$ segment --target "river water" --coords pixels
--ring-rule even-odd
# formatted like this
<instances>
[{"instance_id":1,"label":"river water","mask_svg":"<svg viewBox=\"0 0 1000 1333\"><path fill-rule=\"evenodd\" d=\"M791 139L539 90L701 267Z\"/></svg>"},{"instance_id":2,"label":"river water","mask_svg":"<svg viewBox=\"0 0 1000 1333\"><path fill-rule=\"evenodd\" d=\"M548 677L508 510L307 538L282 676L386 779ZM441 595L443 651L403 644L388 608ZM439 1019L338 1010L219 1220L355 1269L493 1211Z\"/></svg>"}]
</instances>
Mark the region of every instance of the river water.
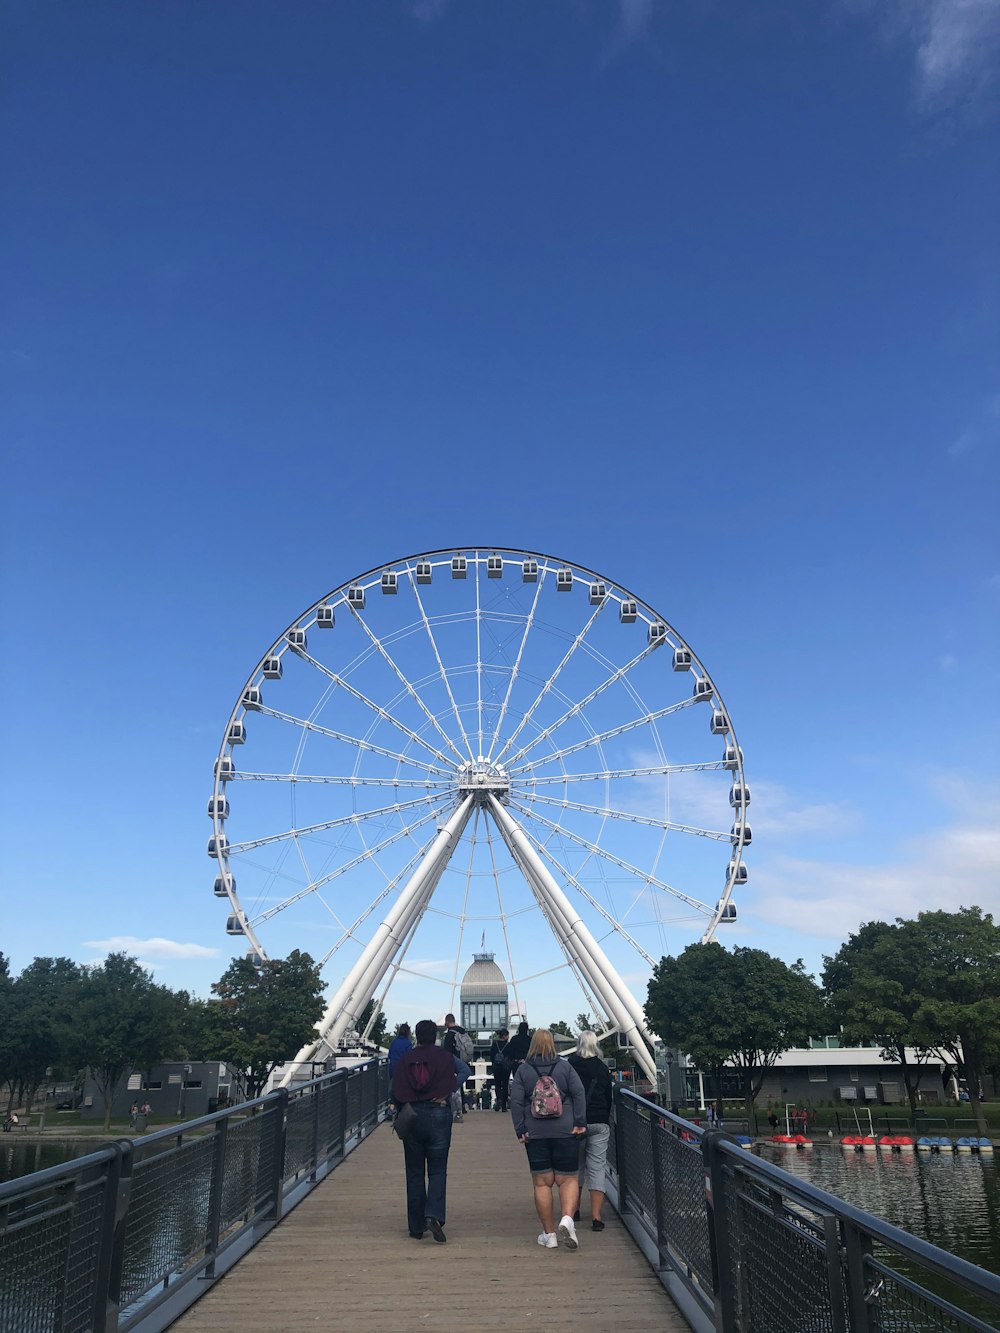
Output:
<instances>
[{"instance_id":1,"label":"river water","mask_svg":"<svg viewBox=\"0 0 1000 1333\"><path fill-rule=\"evenodd\" d=\"M856 1152L821 1144L801 1152L765 1143L754 1148L761 1157L850 1203L983 1268L1000 1274L1000 1165L994 1155Z\"/></svg>"},{"instance_id":2,"label":"river water","mask_svg":"<svg viewBox=\"0 0 1000 1333\"><path fill-rule=\"evenodd\" d=\"M59 1140L29 1141L21 1140L17 1133L2 1135L0 1142L0 1182L50 1167L97 1150L103 1144L98 1138L85 1142Z\"/></svg>"}]
</instances>

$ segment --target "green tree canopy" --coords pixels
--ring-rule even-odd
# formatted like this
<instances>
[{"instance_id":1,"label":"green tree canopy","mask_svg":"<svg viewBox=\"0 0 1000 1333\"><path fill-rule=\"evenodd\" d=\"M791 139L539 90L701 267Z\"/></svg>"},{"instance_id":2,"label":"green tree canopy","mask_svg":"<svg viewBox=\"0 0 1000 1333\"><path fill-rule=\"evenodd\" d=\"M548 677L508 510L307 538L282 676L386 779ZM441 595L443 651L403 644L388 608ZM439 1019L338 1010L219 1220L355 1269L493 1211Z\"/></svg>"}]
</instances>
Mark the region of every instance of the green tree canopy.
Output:
<instances>
[{"instance_id":1,"label":"green tree canopy","mask_svg":"<svg viewBox=\"0 0 1000 1333\"><path fill-rule=\"evenodd\" d=\"M559 1020L549 1024L551 1032L556 1035L560 1035L568 1038L572 1038L576 1035L570 1026L563 1020Z\"/></svg>"},{"instance_id":2,"label":"green tree canopy","mask_svg":"<svg viewBox=\"0 0 1000 1333\"><path fill-rule=\"evenodd\" d=\"M730 953L716 942L689 945L678 957L665 957L656 965L649 987L645 1012L650 1026L667 1044L684 1050L701 1069L719 1078L725 1065L734 1066L742 1075L748 1123L755 1125L754 1100L760 1090L765 1074L784 1050L806 1045L810 1037L823 1035L828 1021L821 993L800 962L791 966L761 950L736 946Z\"/></svg>"},{"instance_id":3,"label":"green tree canopy","mask_svg":"<svg viewBox=\"0 0 1000 1333\"><path fill-rule=\"evenodd\" d=\"M833 1020L841 1026L845 1040L853 1044L877 1040L884 1058L900 1065L911 1110L916 1112L918 1087L928 1059L940 1043L941 1034L929 1043L926 1026L918 1036L914 1018L924 999L913 988L922 946L911 922L888 923L876 921L863 924L856 934L850 935L835 956L824 958L823 982Z\"/></svg>"},{"instance_id":4,"label":"green tree canopy","mask_svg":"<svg viewBox=\"0 0 1000 1333\"><path fill-rule=\"evenodd\" d=\"M76 990L76 1001L73 1017L78 1062L89 1069L100 1090L105 1109L104 1128L109 1131L113 1100L130 1073L136 1069L145 1070L179 1053L182 1041L179 1029L179 1003L177 995L166 987L155 984L150 973L128 954L112 952L100 965L83 968Z\"/></svg>"},{"instance_id":5,"label":"green tree canopy","mask_svg":"<svg viewBox=\"0 0 1000 1333\"><path fill-rule=\"evenodd\" d=\"M941 911L920 913L915 922L902 923L913 937L915 966L912 985L917 1002L913 1020L915 1034L925 1045L938 1047L944 1057L952 1061L966 1082L971 1106L982 1135L988 1130L979 1099L979 1083L982 1072L992 1060L1000 1030L1000 927L976 905L952 913Z\"/></svg>"},{"instance_id":6,"label":"green tree canopy","mask_svg":"<svg viewBox=\"0 0 1000 1333\"><path fill-rule=\"evenodd\" d=\"M286 959L266 960L256 965L250 958L235 959L212 989L219 1001L211 1006L211 1039L215 1048L215 1057L232 1065L242 1076L245 1095L249 1098L258 1096L276 1065L293 1058L303 1046L316 1037L315 1025L323 1013L323 987L318 966L307 953L294 950Z\"/></svg>"}]
</instances>

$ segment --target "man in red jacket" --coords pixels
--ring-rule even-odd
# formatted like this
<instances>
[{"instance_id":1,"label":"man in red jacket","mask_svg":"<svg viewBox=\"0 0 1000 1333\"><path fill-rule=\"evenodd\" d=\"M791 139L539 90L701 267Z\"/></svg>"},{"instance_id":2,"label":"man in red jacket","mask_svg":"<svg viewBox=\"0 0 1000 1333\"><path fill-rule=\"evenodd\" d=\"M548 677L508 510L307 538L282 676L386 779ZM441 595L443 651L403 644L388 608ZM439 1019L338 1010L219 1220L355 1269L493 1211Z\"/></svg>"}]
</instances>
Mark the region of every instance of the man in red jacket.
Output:
<instances>
[{"instance_id":1,"label":"man in red jacket","mask_svg":"<svg viewBox=\"0 0 1000 1333\"><path fill-rule=\"evenodd\" d=\"M429 1230L436 1242L445 1243L447 1161L451 1142L452 1118L450 1099L456 1085L456 1059L450 1052L436 1045L437 1025L433 1019L417 1022L415 1033L417 1045L397 1062L392 1076L391 1093L396 1105L411 1104L417 1119L403 1141L406 1177L408 1230L411 1237L419 1240Z\"/></svg>"}]
</instances>

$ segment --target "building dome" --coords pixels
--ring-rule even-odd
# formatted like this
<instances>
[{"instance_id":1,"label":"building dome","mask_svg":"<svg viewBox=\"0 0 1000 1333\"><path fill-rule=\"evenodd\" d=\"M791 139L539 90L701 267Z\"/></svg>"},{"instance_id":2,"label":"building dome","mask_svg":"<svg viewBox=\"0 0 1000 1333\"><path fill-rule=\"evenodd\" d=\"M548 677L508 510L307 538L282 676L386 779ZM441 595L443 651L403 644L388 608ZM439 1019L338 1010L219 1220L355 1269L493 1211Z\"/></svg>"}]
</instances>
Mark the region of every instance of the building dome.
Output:
<instances>
[{"instance_id":1,"label":"building dome","mask_svg":"<svg viewBox=\"0 0 1000 1333\"><path fill-rule=\"evenodd\" d=\"M506 1024L508 1015L508 986L503 974L495 962L493 953L482 952L474 954L474 960L463 977L460 994L462 1016L461 1024L474 1036L485 1040L493 1032Z\"/></svg>"},{"instance_id":2,"label":"building dome","mask_svg":"<svg viewBox=\"0 0 1000 1333\"><path fill-rule=\"evenodd\" d=\"M506 1001L508 997L508 988L503 973L494 960L494 953L476 953L474 957L474 961L464 975L461 986L460 997L462 1001L485 999Z\"/></svg>"}]
</instances>

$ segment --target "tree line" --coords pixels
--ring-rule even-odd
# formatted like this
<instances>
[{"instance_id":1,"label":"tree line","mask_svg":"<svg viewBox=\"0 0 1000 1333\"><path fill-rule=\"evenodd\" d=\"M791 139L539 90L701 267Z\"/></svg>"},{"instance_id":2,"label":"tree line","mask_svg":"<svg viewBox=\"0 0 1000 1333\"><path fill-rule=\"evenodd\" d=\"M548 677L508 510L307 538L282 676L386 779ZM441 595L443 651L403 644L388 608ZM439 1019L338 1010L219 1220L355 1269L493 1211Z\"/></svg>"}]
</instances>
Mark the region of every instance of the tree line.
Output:
<instances>
[{"instance_id":1,"label":"tree line","mask_svg":"<svg viewBox=\"0 0 1000 1333\"><path fill-rule=\"evenodd\" d=\"M839 1032L847 1045L874 1043L884 1059L899 1065L912 1113L916 1111L919 1085L931 1058L945 1061L966 1084L972 1111L984 1135L987 1129L980 1098L981 1077L1000 1068L1000 927L976 905L953 912L922 912L916 918L863 924L832 957L826 955L820 983L806 972L801 960L791 966L762 950L744 947L728 950L717 944L691 945L676 957L664 957L653 970L645 1010L650 1029L668 1044L686 1052L698 1068L719 1080L724 1069L741 1075L748 1123L756 1125L755 1102L767 1073L784 1051L807 1046L810 1039Z\"/></svg>"},{"instance_id":2,"label":"tree line","mask_svg":"<svg viewBox=\"0 0 1000 1333\"><path fill-rule=\"evenodd\" d=\"M101 963L82 966L65 957L38 957L17 976L11 976L9 960L0 953L0 1085L6 1089L8 1112L13 1105L31 1105L40 1089L51 1081L72 1079L77 1084L88 1071L101 1093L105 1111L104 1128L109 1130L112 1103L133 1070L145 1070L168 1061L220 1061L231 1065L244 1098L257 1097L276 1065L293 1057L315 1034L314 1028L324 1009L319 967L306 952L293 951L287 959L256 963L248 958L235 959L212 988L214 998L206 1001L156 983L134 957L114 951Z\"/></svg>"}]
</instances>

